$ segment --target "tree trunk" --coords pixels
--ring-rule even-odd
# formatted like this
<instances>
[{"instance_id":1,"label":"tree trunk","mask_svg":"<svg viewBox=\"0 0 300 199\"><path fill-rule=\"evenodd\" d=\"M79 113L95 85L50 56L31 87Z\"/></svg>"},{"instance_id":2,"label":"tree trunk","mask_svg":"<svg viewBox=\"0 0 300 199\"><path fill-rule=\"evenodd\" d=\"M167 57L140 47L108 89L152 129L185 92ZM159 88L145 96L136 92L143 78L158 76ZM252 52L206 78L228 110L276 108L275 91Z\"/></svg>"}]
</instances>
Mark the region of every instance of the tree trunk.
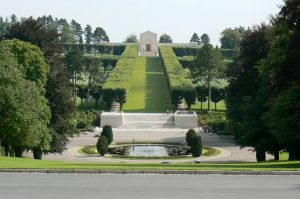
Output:
<instances>
[{"instance_id":1,"label":"tree trunk","mask_svg":"<svg viewBox=\"0 0 300 199\"><path fill-rule=\"evenodd\" d=\"M22 158L23 152L23 148L21 147L15 147L14 149L15 153L15 157L19 157Z\"/></svg>"},{"instance_id":2,"label":"tree trunk","mask_svg":"<svg viewBox=\"0 0 300 199\"><path fill-rule=\"evenodd\" d=\"M266 155L264 150L260 149L256 149L256 158L257 162L261 162L266 160Z\"/></svg>"},{"instance_id":3,"label":"tree trunk","mask_svg":"<svg viewBox=\"0 0 300 199\"><path fill-rule=\"evenodd\" d=\"M201 110L203 110L202 101L200 102L201 106Z\"/></svg>"},{"instance_id":4,"label":"tree trunk","mask_svg":"<svg viewBox=\"0 0 300 199\"><path fill-rule=\"evenodd\" d=\"M211 85L209 80L208 82L208 112L212 111L211 110Z\"/></svg>"},{"instance_id":5,"label":"tree trunk","mask_svg":"<svg viewBox=\"0 0 300 199\"><path fill-rule=\"evenodd\" d=\"M77 79L76 76L77 76L75 71L74 73L74 83L73 87L74 91L74 105L76 108L76 97L77 99L76 90Z\"/></svg>"},{"instance_id":6,"label":"tree trunk","mask_svg":"<svg viewBox=\"0 0 300 199\"><path fill-rule=\"evenodd\" d=\"M33 153L34 159L42 159L43 152L39 149L38 148L34 148L32 149Z\"/></svg>"},{"instance_id":7,"label":"tree trunk","mask_svg":"<svg viewBox=\"0 0 300 199\"><path fill-rule=\"evenodd\" d=\"M279 150L275 150L274 153L274 160L279 161Z\"/></svg>"},{"instance_id":8,"label":"tree trunk","mask_svg":"<svg viewBox=\"0 0 300 199\"><path fill-rule=\"evenodd\" d=\"M215 112L217 109L217 103L215 103Z\"/></svg>"}]
</instances>

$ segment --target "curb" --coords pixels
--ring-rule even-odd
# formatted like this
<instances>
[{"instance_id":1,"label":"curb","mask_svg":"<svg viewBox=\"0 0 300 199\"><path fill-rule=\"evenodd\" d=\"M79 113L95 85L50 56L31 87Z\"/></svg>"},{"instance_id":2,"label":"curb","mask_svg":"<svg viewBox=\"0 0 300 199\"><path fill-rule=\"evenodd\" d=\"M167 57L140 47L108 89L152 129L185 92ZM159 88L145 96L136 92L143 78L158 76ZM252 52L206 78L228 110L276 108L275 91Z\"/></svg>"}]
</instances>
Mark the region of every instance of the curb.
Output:
<instances>
[{"instance_id":1,"label":"curb","mask_svg":"<svg viewBox=\"0 0 300 199\"><path fill-rule=\"evenodd\" d=\"M176 174L183 175L296 175L300 175L300 171L239 171L205 170L91 170L71 169L0 169L0 173L41 173L64 174L149 174L172 175Z\"/></svg>"}]
</instances>

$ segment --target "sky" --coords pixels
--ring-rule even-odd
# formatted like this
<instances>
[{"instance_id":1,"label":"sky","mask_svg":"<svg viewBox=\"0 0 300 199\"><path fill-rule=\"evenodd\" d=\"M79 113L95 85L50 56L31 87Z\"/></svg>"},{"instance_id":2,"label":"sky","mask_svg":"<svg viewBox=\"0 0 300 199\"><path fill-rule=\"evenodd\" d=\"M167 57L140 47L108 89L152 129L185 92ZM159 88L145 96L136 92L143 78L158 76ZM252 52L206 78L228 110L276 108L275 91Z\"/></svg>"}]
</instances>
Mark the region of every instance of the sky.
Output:
<instances>
[{"instance_id":1,"label":"sky","mask_svg":"<svg viewBox=\"0 0 300 199\"><path fill-rule=\"evenodd\" d=\"M123 42L127 35L134 33L138 35L142 32L149 30L159 35L166 33L170 35L175 43L187 43L195 31L199 36L206 32L210 37L211 43L215 45L219 44L220 33L226 28L239 26L250 27L264 22L268 23L269 19L271 15L276 15L280 10L279 6L283 4L283 0L0 0L0 16L5 17L15 14L19 17L27 17L31 16L36 17L44 15L51 15L58 18L64 18L69 21L73 19L80 23L83 26L90 24L95 30L95 27L102 27L106 30L111 42Z\"/></svg>"}]
</instances>

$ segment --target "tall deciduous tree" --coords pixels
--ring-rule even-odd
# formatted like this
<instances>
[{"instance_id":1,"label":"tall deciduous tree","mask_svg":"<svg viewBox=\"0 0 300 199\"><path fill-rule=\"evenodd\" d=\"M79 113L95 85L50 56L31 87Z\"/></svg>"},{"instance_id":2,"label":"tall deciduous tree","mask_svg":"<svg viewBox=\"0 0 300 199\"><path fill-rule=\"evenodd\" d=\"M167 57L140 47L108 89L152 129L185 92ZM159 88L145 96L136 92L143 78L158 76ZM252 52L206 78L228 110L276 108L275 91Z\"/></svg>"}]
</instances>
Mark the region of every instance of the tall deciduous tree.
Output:
<instances>
[{"instance_id":1,"label":"tall deciduous tree","mask_svg":"<svg viewBox=\"0 0 300 199\"><path fill-rule=\"evenodd\" d=\"M172 43L172 39L170 35L164 33L164 34L161 35L159 39L159 43Z\"/></svg>"},{"instance_id":2,"label":"tall deciduous tree","mask_svg":"<svg viewBox=\"0 0 300 199\"><path fill-rule=\"evenodd\" d=\"M138 39L136 34L131 34L127 36L124 42L125 43L138 43Z\"/></svg>"},{"instance_id":3,"label":"tall deciduous tree","mask_svg":"<svg viewBox=\"0 0 300 199\"><path fill-rule=\"evenodd\" d=\"M48 67L45 63L42 53L38 48L28 43L15 40L11 41L7 40L0 43L0 79L1 77L0 92L1 97L0 104L1 119L0 126L0 142L3 141L7 152L15 153L16 156L21 157L24 148L37 148L42 152L50 150L50 146L51 136L49 132L48 126L50 118L50 110L44 95L44 87L46 83L46 79L42 79L47 75L47 69L41 70L35 73L41 74L34 77L33 76L35 72L32 72L32 66L36 68L39 64Z\"/></svg>"},{"instance_id":4,"label":"tall deciduous tree","mask_svg":"<svg viewBox=\"0 0 300 199\"><path fill-rule=\"evenodd\" d=\"M10 27L7 34L6 33L5 38L15 38L29 42L40 47L44 54L46 61L50 66L50 75L49 75L46 87L46 98L48 99L51 112L50 128L52 137L51 148L51 152L56 152L61 153L65 148L67 141L67 136L73 134L75 125L72 122L74 110L74 106L72 102L72 96L70 88L70 81L71 77L66 65L64 65L60 57L59 57L62 52L62 49L57 30L48 28L36 20L30 18L26 20L15 24Z\"/></svg>"},{"instance_id":5,"label":"tall deciduous tree","mask_svg":"<svg viewBox=\"0 0 300 199\"><path fill-rule=\"evenodd\" d=\"M92 27L91 26L87 24L84 30L85 39L85 43L87 44L91 44L92 42L93 34Z\"/></svg>"},{"instance_id":6,"label":"tall deciduous tree","mask_svg":"<svg viewBox=\"0 0 300 199\"><path fill-rule=\"evenodd\" d=\"M72 20L71 23L71 27L75 37L74 40L75 38L76 43L83 43L83 39L82 35L83 33L82 28L80 24L74 20Z\"/></svg>"},{"instance_id":7,"label":"tall deciduous tree","mask_svg":"<svg viewBox=\"0 0 300 199\"><path fill-rule=\"evenodd\" d=\"M222 74L223 66L222 58L220 50L208 44L202 47L199 51L199 53L194 62L191 70L193 78L195 81L199 81L203 80L206 82L208 90L208 111L211 111L211 81L214 79L218 78Z\"/></svg>"},{"instance_id":8,"label":"tall deciduous tree","mask_svg":"<svg viewBox=\"0 0 300 199\"><path fill-rule=\"evenodd\" d=\"M195 43L200 44L200 39L197 33L194 33L191 38L190 41L191 42L197 42Z\"/></svg>"},{"instance_id":9,"label":"tall deciduous tree","mask_svg":"<svg viewBox=\"0 0 300 199\"><path fill-rule=\"evenodd\" d=\"M93 39L94 43L107 42L109 42L109 37L108 37L106 32L103 28L99 27L97 27L94 32L93 35Z\"/></svg>"},{"instance_id":10,"label":"tall deciduous tree","mask_svg":"<svg viewBox=\"0 0 300 199\"><path fill-rule=\"evenodd\" d=\"M209 34L204 33L200 38L200 44L205 45L209 45L210 43L210 39L208 35Z\"/></svg>"}]
</instances>

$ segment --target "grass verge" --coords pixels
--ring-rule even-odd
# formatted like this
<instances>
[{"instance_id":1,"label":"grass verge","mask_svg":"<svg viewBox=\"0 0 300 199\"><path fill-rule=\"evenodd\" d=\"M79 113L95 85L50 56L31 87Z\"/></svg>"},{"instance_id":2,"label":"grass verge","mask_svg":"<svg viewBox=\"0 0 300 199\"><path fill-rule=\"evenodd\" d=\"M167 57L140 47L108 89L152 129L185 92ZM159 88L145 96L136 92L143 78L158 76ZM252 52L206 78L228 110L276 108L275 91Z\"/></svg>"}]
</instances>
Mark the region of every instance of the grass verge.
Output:
<instances>
[{"instance_id":1,"label":"grass verge","mask_svg":"<svg viewBox=\"0 0 300 199\"><path fill-rule=\"evenodd\" d=\"M251 171L255 170L260 171L300 171L300 161L282 161L274 162L252 163L213 163L215 164L207 163L200 163L202 164L190 163L164 164L158 163L106 163L84 162L69 162L57 161L35 160L27 158L22 158L0 157L0 169L98 169L121 170L215 170L238 171Z\"/></svg>"}]
</instances>

